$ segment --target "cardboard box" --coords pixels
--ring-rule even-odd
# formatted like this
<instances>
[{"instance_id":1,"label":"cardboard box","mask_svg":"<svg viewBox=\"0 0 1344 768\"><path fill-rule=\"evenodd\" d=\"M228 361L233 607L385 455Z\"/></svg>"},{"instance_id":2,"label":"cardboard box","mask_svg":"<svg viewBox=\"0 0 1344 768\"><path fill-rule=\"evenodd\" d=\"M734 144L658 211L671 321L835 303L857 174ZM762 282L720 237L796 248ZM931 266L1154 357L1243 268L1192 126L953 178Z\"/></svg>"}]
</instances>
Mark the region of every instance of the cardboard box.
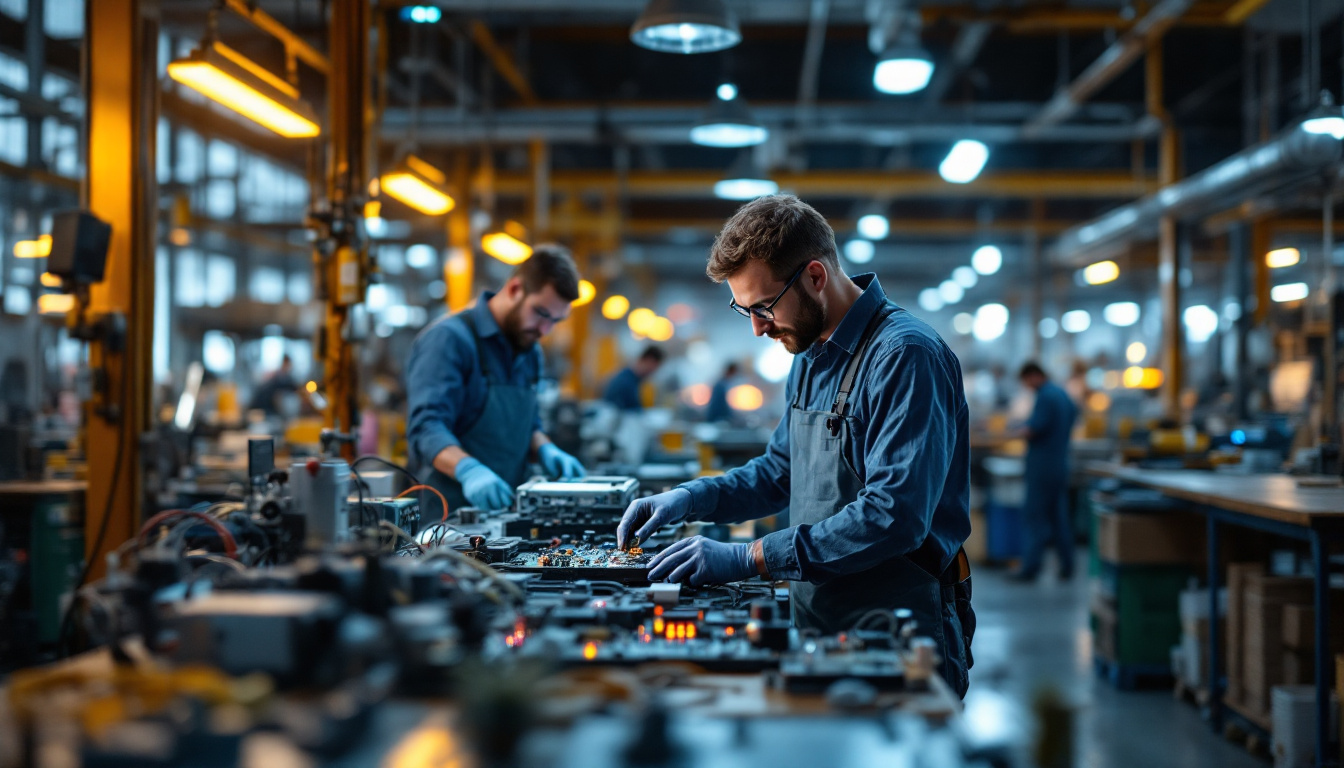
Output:
<instances>
[{"instance_id":1,"label":"cardboard box","mask_svg":"<svg viewBox=\"0 0 1344 768\"><path fill-rule=\"evenodd\" d=\"M1296 650L1309 651L1315 648L1315 614L1314 603L1286 605L1284 609L1282 638L1285 647ZM1330 594L1330 625L1329 648L1331 653L1344 652L1344 589L1331 589Z\"/></svg>"},{"instance_id":2,"label":"cardboard box","mask_svg":"<svg viewBox=\"0 0 1344 768\"><path fill-rule=\"evenodd\" d=\"M1283 681L1283 612L1288 604L1308 602L1312 596L1313 579L1298 577L1271 577L1253 573L1246 580L1244 597L1243 658L1242 662L1243 684L1242 705L1254 713L1268 714L1270 706L1270 694L1273 687Z\"/></svg>"},{"instance_id":3,"label":"cardboard box","mask_svg":"<svg viewBox=\"0 0 1344 768\"><path fill-rule=\"evenodd\" d=\"M1225 694L1226 700L1238 704L1242 701L1244 692L1243 675L1243 637L1245 629L1245 619L1244 598L1247 578L1256 574L1264 574L1264 565L1258 562L1230 563L1227 567L1227 588L1228 592L1227 611L1226 651L1225 660L1228 685Z\"/></svg>"},{"instance_id":4,"label":"cardboard box","mask_svg":"<svg viewBox=\"0 0 1344 768\"><path fill-rule=\"evenodd\" d=\"M1097 551L1101 560L1119 564L1178 564L1203 562L1206 558L1205 526L1202 520L1192 515L1183 513L1121 513L1097 511Z\"/></svg>"}]
</instances>

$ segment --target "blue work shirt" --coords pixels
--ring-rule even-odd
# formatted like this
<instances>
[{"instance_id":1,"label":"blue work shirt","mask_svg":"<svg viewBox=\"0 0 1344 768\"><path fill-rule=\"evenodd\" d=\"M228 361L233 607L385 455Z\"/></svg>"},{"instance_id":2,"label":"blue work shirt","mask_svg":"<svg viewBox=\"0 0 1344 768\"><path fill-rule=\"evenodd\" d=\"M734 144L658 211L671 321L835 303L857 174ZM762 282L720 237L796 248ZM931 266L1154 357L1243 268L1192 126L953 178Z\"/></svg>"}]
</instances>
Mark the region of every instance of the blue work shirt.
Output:
<instances>
[{"instance_id":1,"label":"blue work shirt","mask_svg":"<svg viewBox=\"0 0 1344 768\"><path fill-rule=\"evenodd\" d=\"M488 301L495 293L485 291L474 306L456 314L442 317L422 330L413 342L406 366L405 377L408 403L407 440L413 463L427 468L444 448L461 444L458 436L471 428L486 402L488 385L468 322L473 321L482 346L485 360L499 381L521 386L535 386L542 369L542 357L539 345L517 354L489 310ZM542 429L538 416L531 425L503 424L500 429L529 428L534 431Z\"/></svg>"},{"instance_id":2,"label":"blue work shirt","mask_svg":"<svg viewBox=\"0 0 1344 768\"><path fill-rule=\"evenodd\" d=\"M1026 471L1029 476L1041 473L1062 476L1067 472L1070 436L1078 411L1072 399L1065 390L1052 382L1046 381L1037 391L1033 411L1025 426L1029 429Z\"/></svg>"},{"instance_id":3,"label":"blue work shirt","mask_svg":"<svg viewBox=\"0 0 1344 768\"><path fill-rule=\"evenodd\" d=\"M820 583L841 575L860 572L896 556L912 553L932 536L946 566L970 533L968 412L959 361L934 329L899 307L875 329L867 359L856 378L849 411L860 426L844 449L846 458L864 486L857 499L817 525L798 525L764 536L763 553L771 577ZM692 495L692 519L731 524L774 514L788 507L790 488L789 414L786 410L763 455L721 476L698 479L683 485ZM863 291L831 336L795 357L787 382L786 399L806 410L830 411L849 361L873 315L889 303L874 273L852 278ZM818 446L796 446L797 451L817 450Z\"/></svg>"},{"instance_id":4,"label":"blue work shirt","mask_svg":"<svg viewBox=\"0 0 1344 768\"><path fill-rule=\"evenodd\" d=\"M723 378L713 385L706 413L706 420L710 422L729 421L733 418L733 408L728 404L727 394L732 385L730 378Z\"/></svg>"},{"instance_id":5,"label":"blue work shirt","mask_svg":"<svg viewBox=\"0 0 1344 768\"><path fill-rule=\"evenodd\" d=\"M603 399L623 411L643 411L643 405L640 395L641 380L631 368L627 367L611 378L604 392Z\"/></svg>"}]
</instances>

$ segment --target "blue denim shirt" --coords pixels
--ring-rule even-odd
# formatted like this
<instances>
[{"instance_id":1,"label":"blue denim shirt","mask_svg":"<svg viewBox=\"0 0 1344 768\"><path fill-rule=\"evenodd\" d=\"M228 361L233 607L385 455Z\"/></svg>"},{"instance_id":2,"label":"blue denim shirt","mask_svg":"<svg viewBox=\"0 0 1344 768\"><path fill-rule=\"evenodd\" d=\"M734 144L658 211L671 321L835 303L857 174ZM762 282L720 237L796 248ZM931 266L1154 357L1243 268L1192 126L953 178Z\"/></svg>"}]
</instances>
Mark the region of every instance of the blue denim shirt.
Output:
<instances>
[{"instance_id":1,"label":"blue denim shirt","mask_svg":"<svg viewBox=\"0 0 1344 768\"><path fill-rule=\"evenodd\" d=\"M841 575L860 572L896 556L913 552L930 536L938 545L946 567L969 534L969 444L968 415L959 360L932 328L899 307L876 328L868 356L855 381L850 410L861 426L845 447L846 456L864 485L857 499L820 524L792 526L763 537L763 550L768 570L773 578L821 583ZM728 524L763 517L785 510L789 502L791 450L811 450L809 446L789 446L790 415L787 411L771 438L765 454L721 476L699 479L683 485L692 495L692 519ZM795 357L786 388L786 398L807 410L830 410L846 366L872 316L889 302L878 281L872 273L852 278L864 291L829 338Z\"/></svg>"},{"instance_id":2,"label":"blue denim shirt","mask_svg":"<svg viewBox=\"0 0 1344 768\"><path fill-rule=\"evenodd\" d=\"M500 380L519 386L535 386L542 368L541 347L517 354L502 333L487 304L493 293L485 291L474 306L454 315L442 317L423 329L413 342L406 366L405 377L408 401L407 440L413 464L427 468L444 448L460 444L459 437L473 426L487 399L487 383L466 318L474 321L486 361ZM529 427L534 431L542 429L539 417ZM518 428L524 425L500 425L501 428Z\"/></svg>"},{"instance_id":3,"label":"blue denim shirt","mask_svg":"<svg viewBox=\"0 0 1344 768\"><path fill-rule=\"evenodd\" d=\"M1028 475L1045 473L1059 477L1066 476L1068 463L1071 432L1079 410L1066 391L1052 382L1046 381L1037 392L1032 414L1026 424L1030 432L1026 462Z\"/></svg>"},{"instance_id":4,"label":"blue denim shirt","mask_svg":"<svg viewBox=\"0 0 1344 768\"><path fill-rule=\"evenodd\" d=\"M641 381L634 371L627 367L620 371L611 378L604 392L603 400L608 403L623 411L643 411L643 405L640 395Z\"/></svg>"}]
</instances>

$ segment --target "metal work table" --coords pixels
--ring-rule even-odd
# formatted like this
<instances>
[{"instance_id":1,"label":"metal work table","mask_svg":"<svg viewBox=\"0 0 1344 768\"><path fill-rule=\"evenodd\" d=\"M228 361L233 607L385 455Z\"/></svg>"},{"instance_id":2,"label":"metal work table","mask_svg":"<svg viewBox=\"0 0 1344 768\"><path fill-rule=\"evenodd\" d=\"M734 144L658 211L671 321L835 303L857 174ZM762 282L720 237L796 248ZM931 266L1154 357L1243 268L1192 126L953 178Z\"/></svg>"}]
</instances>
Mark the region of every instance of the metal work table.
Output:
<instances>
[{"instance_id":1,"label":"metal work table","mask_svg":"<svg viewBox=\"0 0 1344 768\"><path fill-rule=\"evenodd\" d=\"M1107 462L1093 462L1083 467L1086 473L1156 490L1169 497L1190 503L1190 509L1207 517L1207 575L1211 616L1219 616L1217 593L1219 581L1219 523L1254 529L1307 542L1311 549L1314 583L1315 625L1316 749L1317 765L1335 765L1329 745L1330 724L1329 649L1329 545L1344 538L1344 486L1304 487L1300 480L1323 482L1328 478L1307 478L1284 475L1240 475L1194 470L1166 470L1140 469ZM1224 714L1219 670L1221 659L1218 632L1209 632L1210 717L1215 730L1221 729Z\"/></svg>"}]
</instances>

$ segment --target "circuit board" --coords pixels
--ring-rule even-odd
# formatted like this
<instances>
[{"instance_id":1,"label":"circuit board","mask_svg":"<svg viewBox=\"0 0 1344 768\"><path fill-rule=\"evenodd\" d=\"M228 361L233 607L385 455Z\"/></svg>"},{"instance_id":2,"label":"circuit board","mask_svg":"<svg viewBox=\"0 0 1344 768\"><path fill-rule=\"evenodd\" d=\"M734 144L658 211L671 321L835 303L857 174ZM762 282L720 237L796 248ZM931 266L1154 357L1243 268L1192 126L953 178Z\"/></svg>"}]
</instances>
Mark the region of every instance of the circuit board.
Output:
<instances>
[{"instance_id":1,"label":"circuit board","mask_svg":"<svg viewBox=\"0 0 1344 768\"><path fill-rule=\"evenodd\" d=\"M538 574L547 579L615 581L626 584L647 584L649 567L653 555L635 546L626 552L610 544L595 546L580 544L571 546L564 545L536 551L520 553L499 565L506 570Z\"/></svg>"}]
</instances>

